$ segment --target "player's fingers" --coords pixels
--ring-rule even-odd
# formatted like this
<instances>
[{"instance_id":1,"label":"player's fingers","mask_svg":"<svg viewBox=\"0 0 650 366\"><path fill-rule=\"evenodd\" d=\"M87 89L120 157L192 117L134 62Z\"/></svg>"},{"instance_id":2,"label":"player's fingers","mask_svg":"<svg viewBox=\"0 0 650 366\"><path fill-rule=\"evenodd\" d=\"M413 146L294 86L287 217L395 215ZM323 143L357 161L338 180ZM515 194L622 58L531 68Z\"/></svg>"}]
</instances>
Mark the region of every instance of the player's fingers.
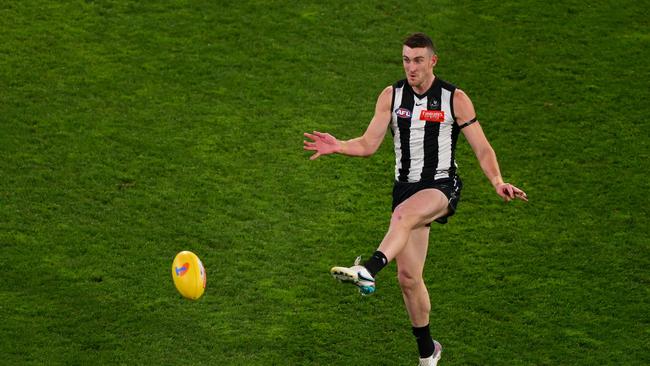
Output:
<instances>
[{"instance_id":1,"label":"player's fingers","mask_svg":"<svg viewBox=\"0 0 650 366\"><path fill-rule=\"evenodd\" d=\"M316 144L315 142L305 141L303 141L305 147L306 146L315 146Z\"/></svg>"},{"instance_id":2,"label":"player's fingers","mask_svg":"<svg viewBox=\"0 0 650 366\"><path fill-rule=\"evenodd\" d=\"M515 197L526 202L528 202L528 199L526 193L520 190L519 192L515 192Z\"/></svg>"},{"instance_id":3,"label":"player's fingers","mask_svg":"<svg viewBox=\"0 0 650 366\"><path fill-rule=\"evenodd\" d=\"M312 140L316 140L316 136L312 134L308 133L304 133L304 136Z\"/></svg>"},{"instance_id":4,"label":"player's fingers","mask_svg":"<svg viewBox=\"0 0 650 366\"><path fill-rule=\"evenodd\" d=\"M318 158L321 154L318 152L317 152L311 156L310 159L310 160L314 160Z\"/></svg>"},{"instance_id":5,"label":"player's fingers","mask_svg":"<svg viewBox=\"0 0 650 366\"><path fill-rule=\"evenodd\" d=\"M324 133L316 131L313 133L321 139L327 142L331 141L333 137L328 133Z\"/></svg>"},{"instance_id":6,"label":"player's fingers","mask_svg":"<svg viewBox=\"0 0 650 366\"><path fill-rule=\"evenodd\" d=\"M526 193L522 190L514 186L512 186L515 198L520 199L527 202L528 201Z\"/></svg>"}]
</instances>

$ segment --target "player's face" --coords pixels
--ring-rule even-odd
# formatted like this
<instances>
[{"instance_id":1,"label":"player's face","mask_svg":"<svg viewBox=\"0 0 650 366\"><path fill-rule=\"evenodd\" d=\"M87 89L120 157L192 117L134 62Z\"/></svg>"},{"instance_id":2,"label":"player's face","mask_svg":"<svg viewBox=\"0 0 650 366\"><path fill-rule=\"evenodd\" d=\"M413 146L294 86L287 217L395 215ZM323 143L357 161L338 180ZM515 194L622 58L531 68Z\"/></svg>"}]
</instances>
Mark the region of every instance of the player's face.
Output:
<instances>
[{"instance_id":1,"label":"player's face","mask_svg":"<svg viewBox=\"0 0 650 366\"><path fill-rule=\"evenodd\" d=\"M434 55L432 51L426 48L411 48L407 46L403 46L403 64L408 83L412 86L420 86L432 77L432 70L437 61L437 56Z\"/></svg>"}]
</instances>

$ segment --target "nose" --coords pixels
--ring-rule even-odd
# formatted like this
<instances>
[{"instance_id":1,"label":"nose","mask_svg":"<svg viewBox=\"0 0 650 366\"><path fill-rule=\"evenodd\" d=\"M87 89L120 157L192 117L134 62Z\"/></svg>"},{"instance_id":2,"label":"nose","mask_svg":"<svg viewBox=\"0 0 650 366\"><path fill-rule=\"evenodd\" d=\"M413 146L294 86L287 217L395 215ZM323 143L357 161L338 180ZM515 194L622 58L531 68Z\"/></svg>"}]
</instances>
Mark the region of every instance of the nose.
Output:
<instances>
[{"instance_id":1,"label":"nose","mask_svg":"<svg viewBox=\"0 0 650 366\"><path fill-rule=\"evenodd\" d=\"M410 73L415 73L417 69L416 65L415 65L411 63L407 65L407 71Z\"/></svg>"}]
</instances>

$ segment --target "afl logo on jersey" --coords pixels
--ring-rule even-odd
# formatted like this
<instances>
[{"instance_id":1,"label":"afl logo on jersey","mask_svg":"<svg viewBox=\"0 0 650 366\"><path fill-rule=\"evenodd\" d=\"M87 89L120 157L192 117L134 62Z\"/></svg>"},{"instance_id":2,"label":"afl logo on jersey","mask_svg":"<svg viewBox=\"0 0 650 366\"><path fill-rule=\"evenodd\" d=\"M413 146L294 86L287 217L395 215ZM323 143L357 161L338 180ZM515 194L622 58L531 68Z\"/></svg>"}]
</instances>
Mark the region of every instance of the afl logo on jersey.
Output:
<instances>
[{"instance_id":1,"label":"afl logo on jersey","mask_svg":"<svg viewBox=\"0 0 650 366\"><path fill-rule=\"evenodd\" d=\"M402 107L403 108L396 109L395 112L398 118L411 118L411 111L407 109Z\"/></svg>"}]
</instances>

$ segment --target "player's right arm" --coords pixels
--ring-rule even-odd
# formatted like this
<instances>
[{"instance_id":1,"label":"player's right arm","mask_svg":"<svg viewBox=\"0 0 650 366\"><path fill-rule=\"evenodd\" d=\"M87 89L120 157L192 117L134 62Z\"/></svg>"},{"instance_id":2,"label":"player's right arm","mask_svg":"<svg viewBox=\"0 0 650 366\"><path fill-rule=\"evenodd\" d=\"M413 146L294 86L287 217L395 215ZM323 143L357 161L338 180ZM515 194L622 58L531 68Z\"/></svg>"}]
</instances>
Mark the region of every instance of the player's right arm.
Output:
<instances>
[{"instance_id":1,"label":"player's right arm","mask_svg":"<svg viewBox=\"0 0 650 366\"><path fill-rule=\"evenodd\" d=\"M365 132L362 136L352 139L344 141L340 141L330 134L314 131L313 134L305 133L304 136L314 141L304 141L304 150L316 151L310 158L312 161L322 155L337 153L350 156L357 156L366 157L375 153L383 140L387 130L388 125L391 119L391 113L390 109L392 102L393 86L388 86L380 94L377 101L374 115L369 124Z\"/></svg>"}]
</instances>

